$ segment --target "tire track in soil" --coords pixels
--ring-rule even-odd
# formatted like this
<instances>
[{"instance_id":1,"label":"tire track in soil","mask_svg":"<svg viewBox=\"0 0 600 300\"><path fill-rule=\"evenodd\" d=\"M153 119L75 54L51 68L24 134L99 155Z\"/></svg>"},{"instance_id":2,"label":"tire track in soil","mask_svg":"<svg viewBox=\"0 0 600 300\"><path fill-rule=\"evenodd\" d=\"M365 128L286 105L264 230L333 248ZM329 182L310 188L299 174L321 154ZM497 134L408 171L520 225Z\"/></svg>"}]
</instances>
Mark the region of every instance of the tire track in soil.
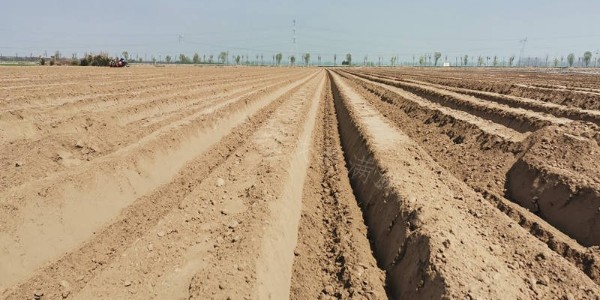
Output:
<instances>
[{"instance_id":1,"label":"tire track in soil","mask_svg":"<svg viewBox=\"0 0 600 300\"><path fill-rule=\"evenodd\" d=\"M174 135L149 137L113 155L115 159L101 164L98 168L88 168L81 174L72 174L65 180L42 191L45 194L39 194L40 187L24 189L19 197L11 194L0 213L13 216L2 220L1 238L8 242L2 247L6 250L0 259L10 265L17 264L3 271L2 277L16 281L52 256L57 255L82 241L78 240L98 232L95 228L100 226L121 209L128 209L128 205L145 195L161 184L172 182L172 178L185 163L213 145L238 124L243 123L246 117L255 113L270 103L284 95L296 90L316 75L312 73L304 78L270 93L258 95L255 100L221 111L213 111L207 123L181 120L171 126L180 133ZM42 241L53 248L42 248L34 247ZM43 199L43 201L30 201L18 204L25 199ZM79 213L94 210L93 215ZM16 228L15 222L23 222ZM13 246L7 247L11 241ZM16 232L11 231L14 226Z\"/></svg>"},{"instance_id":2,"label":"tire track in soil","mask_svg":"<svg viewBox=\"0 0 600 300\"><path fill-rule=\"evenodd\" d=\"M310 171L304 187L302 211L296 249L290 299L386 299L384 272L378 268L367 237L367 230L362 217L362 213L352 192L339 138L338 126L334 109L329 78L328 79L323 105L320 109L321 116L313 142L310 157L307 152L307 164L310 160Z\"/></svg>"}]
</instances>

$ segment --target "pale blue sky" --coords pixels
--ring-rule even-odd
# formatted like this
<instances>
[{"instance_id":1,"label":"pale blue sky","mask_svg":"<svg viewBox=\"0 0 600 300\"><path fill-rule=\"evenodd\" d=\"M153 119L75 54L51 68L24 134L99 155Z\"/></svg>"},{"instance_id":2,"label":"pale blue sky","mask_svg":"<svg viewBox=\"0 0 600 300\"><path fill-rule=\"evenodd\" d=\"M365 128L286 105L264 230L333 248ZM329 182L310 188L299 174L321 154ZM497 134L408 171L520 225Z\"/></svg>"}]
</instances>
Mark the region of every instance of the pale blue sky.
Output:
<instances>
[{"instance_id":1,"label":"pale blue sky","mask_svg":"<svg viewBox=\"0 0 600 300\"><path fill-rule=\"evenodd\" d=\"M292 52L292 20L297 19L298 53L310 52L314 61L318 55L329 61L335 52L339 57L352 52L355 61L361 61L366 54L371 58L398 55L407 61L414 55L439 51L451 61L456 56L468 55L507 56L520 53L519 39L529 37L525 55L555 57L573 52L580 56L586 49L595 53L600 47L600 0L547 1L535 0L477 1L473 0L377 1L316 1L312 0L204 1L180 0L80 1L68 0L34 1L4 1L0 29L0 52L4 55L38 55L59 50L66 56L76 53L106 51L115 56L125 50L146 58L184 53L217 54L224 50L234 54L251 55L264 54L265 60L278 51L288 55ZM180 34L184 37L181 44L178 38Z\"/></svg>"}]
</instances>

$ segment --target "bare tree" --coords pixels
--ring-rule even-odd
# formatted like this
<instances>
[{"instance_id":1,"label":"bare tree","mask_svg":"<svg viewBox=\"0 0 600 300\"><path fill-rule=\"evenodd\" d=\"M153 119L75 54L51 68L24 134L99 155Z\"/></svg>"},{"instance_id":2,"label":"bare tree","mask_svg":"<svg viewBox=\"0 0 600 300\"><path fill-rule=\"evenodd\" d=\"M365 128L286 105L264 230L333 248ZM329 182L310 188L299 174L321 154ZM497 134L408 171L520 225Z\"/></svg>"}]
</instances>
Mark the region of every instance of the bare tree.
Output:
<instances>
[{"instance_id":1,"label":"bare tree","mask_svg":"<svg viewBox=\"0 0 600 300\"><path fill-rule=\"evenodd\" d=\"M197 53L195 53L192 60L194 64L196 64L200 63L200 61L199 54Z\"/></svg>"},{"instance_id":2,"label":"bare tree","mask_svg":"<svg viewBox=\"0 0 600 300\"><path fill-rule=\"evenodd\" d=\"M468 64L468 57L469 59L468 55L465 55L463 59L464 63L464 66L467 66Z\"/></svg>"}]
</instances>

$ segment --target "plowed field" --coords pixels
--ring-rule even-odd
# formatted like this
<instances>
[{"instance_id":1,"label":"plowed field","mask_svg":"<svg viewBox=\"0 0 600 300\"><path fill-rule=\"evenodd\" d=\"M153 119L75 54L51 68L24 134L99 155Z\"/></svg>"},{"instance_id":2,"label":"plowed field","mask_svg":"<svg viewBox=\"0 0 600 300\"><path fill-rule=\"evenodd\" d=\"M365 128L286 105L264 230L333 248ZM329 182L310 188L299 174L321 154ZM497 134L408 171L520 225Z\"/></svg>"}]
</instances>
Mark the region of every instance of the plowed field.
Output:
<instances>
[{"instance_id":1,"label":"plowed field","mask_svg":"<svg viewBox=\"0 0 600 300\"><path fill-rule=\"evenodd\" d=\"M375 69L138 67L120 69L86 68L3 67L0 73L0 297L8 299L283 299L599 299L600 288L600 79L593 75L489 70L382 68Z\"/></svg>"}]
</instances>

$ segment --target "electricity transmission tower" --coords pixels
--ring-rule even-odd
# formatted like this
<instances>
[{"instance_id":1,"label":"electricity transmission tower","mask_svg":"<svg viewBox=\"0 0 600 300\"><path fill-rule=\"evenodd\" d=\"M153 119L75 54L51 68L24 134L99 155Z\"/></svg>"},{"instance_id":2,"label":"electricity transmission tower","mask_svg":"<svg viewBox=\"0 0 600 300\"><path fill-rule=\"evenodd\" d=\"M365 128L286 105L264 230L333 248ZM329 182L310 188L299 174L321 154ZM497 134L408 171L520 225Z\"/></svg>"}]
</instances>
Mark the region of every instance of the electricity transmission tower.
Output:
<instances>
[{"instance_id":1,"label":"electricity transmission tower","mask_svg":"<svg viewBox=\"0 0 600 300\"><path fill-rule=\"evenodd\" d=\"M179 33L178 38L179 46L180 54L183 54L182 49L182 44L184 41L184 36L180 34Z\"/></svg>"},{"instance_id":2,"label":"electricity transmission tower","mask_svg":"<svg viewBox=\"0 0 600 300\"><path fill-rule=\"evenodd\" d=\"M522 66L522 61L524 53L524 52L528 39L527 37L526 37L518 42L521 44L522 44L522 46L520 50L519 62L519 66Z\"/></svg>"}]
</instances>

